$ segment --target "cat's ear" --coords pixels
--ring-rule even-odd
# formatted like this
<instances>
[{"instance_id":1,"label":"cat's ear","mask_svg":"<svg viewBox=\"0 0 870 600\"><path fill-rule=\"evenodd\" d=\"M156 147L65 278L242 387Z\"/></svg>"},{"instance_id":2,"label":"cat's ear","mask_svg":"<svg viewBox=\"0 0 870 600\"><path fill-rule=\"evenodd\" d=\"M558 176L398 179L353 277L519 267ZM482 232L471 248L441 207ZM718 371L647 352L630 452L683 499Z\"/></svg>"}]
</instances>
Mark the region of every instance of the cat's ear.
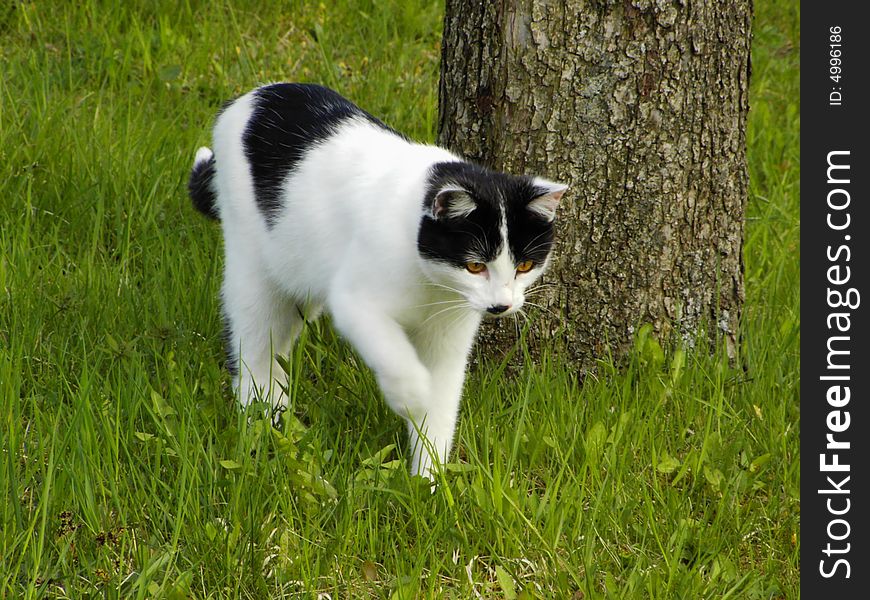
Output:
<instances>
[{"instance_id":1,"label":"cat's ear","mask_svg":"<svg viewBox=\"0 0 870 600\"><path fill-rule=\"evenodd\" d=\"M527 209L534 214L541 217L550 223L554 220L556 211L564 192L568 189L567 185L550 181L542 178L536 177L533 182L536 190L539 194L530 201L527 205Z\"/></svg>"},{"instance_id":2,"label":"cat's ear","mask_svg":"<svg viewBox=\"0 0 870 600\"><path fill-rule=\"evenodd\" d=\"M458 186L449 185L442 188L436 195L433 201L432 208L432 216L436 219L450 218L454 219L466 217L478 207L467 191Z\"/></svg>"}]
</instances>

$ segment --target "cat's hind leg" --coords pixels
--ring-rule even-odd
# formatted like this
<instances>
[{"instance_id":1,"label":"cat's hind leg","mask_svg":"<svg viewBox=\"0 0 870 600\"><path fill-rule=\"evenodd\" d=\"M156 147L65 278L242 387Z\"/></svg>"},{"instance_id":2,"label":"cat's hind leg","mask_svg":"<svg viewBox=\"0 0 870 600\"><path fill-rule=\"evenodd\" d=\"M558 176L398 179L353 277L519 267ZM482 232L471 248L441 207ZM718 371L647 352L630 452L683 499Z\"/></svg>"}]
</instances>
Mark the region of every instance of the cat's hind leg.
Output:
<instances>
[{"instance_id":1,"label":"cat's hind leg","mask_svg":"<svg viewBox=\"0 0 870 600\"><path fill-rule=\"evenodd\" d=\"M304 321L302 314L295 301L279 290L266 279L262 271L245 264L234 264L229 253L222 293L223 307L227 330L227 350L235 381L234 385L241 403L245 406L256 400L264 401L274 406L286 406L287 398L284 389L286 385L285 373L275 358L277 354L286 355L303 327Z\"/></svg>"}]
</instances>

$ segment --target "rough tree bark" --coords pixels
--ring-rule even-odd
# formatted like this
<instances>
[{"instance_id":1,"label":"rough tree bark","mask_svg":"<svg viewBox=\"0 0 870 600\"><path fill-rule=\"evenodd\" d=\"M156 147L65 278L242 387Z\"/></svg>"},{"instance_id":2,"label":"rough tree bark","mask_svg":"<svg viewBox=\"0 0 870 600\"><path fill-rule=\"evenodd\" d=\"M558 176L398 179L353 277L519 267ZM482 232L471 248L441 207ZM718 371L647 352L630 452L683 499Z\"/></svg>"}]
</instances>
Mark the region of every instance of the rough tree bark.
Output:
<instances>
[{"instance_id":1,"label":"rough tree bark","mask_svg":"<svg viewBox=\"0 0 870 600\"><path fill-rule=\"evenodd\" d=\"M732 358L738 347L738 323L744 296L742 250L748 179L745 158L745 126L748 104L752 1L710 2L659 0L447 0L442 51L439 136L442 144L478 162L514 173L536 173L571 184L560 211L559 241L548 280L556 284L535 302L548 306L533 325L533 340L560 339L585 370L609 347L619 357L629 348L635 327L650 322L661 339L697 343L701 334L714 343L724 342ZM482 344L501 347L515 335L514 323L504 323L482 331Z\"/></svg>"}]
</instances>

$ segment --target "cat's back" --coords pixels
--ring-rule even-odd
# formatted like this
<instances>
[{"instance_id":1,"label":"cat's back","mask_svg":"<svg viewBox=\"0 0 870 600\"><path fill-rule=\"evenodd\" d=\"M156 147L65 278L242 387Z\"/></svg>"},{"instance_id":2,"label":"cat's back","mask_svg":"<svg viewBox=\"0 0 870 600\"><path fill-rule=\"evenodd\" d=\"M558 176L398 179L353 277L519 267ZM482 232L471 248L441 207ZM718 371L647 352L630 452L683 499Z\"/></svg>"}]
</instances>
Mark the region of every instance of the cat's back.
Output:
<instances>
[{"instance_id":1,"label":"cat's back","mask_svg":"<svg viewBox=\"0 0 870 600\"><path fill-rule=\"evenodd\" d=\"M332 138L346 123L361 123L369 125L391 137L405 139L401 135L333 90L316 84L276 83L258 88L226 105L217 119L214 131L215 155L219 173L223 171L226 183L239 185L241 180L248 180L250 194L241 194L253 198L259 212L268 225L272 225L282 214L286 180L312 150Z\"/></svg>"},{"instance_id":2,"label":"cat's back","mask_svg":"<svg viewBox=\"0 0 870 600\"><path fill-rule=\"evenodd\" d=\"M457 159L439 147L414 143L334 91L319 85L283 83L261 87L227 104L218 117L214 130L214 174L218 209L228 251L251 253L287 291L323 296L333 274L346 269L364 270L364 265L381 265L371 281L390 273L399 278L416 268L416 236L423 209L423 200L429 170L435 162Z\"/></svg>"}]
</instances>

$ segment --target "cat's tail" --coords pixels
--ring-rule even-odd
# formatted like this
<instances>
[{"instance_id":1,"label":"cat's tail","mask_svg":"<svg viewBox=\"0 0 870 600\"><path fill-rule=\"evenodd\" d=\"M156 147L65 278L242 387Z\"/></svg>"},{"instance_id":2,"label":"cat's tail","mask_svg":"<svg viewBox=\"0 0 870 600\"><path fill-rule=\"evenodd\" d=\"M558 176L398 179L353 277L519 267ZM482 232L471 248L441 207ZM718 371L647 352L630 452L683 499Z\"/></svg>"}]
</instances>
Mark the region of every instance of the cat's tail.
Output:
<instances>
[{"instance_id":1,"label":"cat's tail","mask_svg":"<svg viewBox=\"0 0 870 600\"><path fill-rule=\"evenodd\" d=\"M196 153L188 184L188 191L195 208L211 219L219 220L220 217L216 203L216 197L212 183L215 173L215 162L213 152L208 147L200 147Z\"/></svg>"}]
</instances>

